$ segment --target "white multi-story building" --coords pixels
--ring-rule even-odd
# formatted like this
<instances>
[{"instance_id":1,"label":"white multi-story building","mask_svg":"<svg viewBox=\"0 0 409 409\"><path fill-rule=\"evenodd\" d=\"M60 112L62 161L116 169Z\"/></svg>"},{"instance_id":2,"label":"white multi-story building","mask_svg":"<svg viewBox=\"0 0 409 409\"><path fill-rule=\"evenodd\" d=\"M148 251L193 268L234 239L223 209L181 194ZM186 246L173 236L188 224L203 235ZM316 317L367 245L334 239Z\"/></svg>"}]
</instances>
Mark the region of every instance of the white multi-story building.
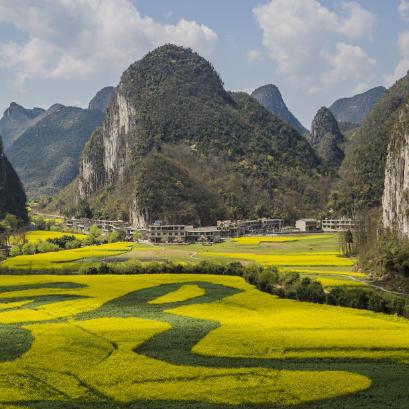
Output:
<instances>
[{"instance_id":1,"label":"white multi-story building","mask_svg":"<svg viewBox=\"0 0 409 409\"><path fill-rule=\"evenodd\" d=\"M321 220L321 227L324 232L337 232L351 230L356 230L359 226L359 221L350 218L342 217L343 218L333 219L325 219Z\"/></svg>"}]
</instances>

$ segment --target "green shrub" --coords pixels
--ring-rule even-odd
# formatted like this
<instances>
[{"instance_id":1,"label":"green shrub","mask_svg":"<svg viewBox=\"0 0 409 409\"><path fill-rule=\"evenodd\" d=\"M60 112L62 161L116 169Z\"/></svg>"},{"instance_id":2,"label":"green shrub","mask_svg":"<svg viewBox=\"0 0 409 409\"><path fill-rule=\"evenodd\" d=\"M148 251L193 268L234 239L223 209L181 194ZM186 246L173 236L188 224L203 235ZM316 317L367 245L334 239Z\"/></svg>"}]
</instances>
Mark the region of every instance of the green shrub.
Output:
<instances>
[{"instance_id":1,"label":"green shrub","mask_svg":"<svg viewBox=\"0 0 409 409\"><path fill-rule=\"evenodd\" d=\"M65 249L73 249L80 248L82 246L82 242L79 240L78 240L74 239L76 240L71 240L65 243Z\"/></svg>"},{"instance_id":2,"label":"green shrub","mask_svg":"<svg viewBox=\"0 0 409 409\"><path fill-rule=\"evenodd\" d=\"M125 240L126 236L125 232L121 230L122 231L114 231L109 234L108 241L109 243L120 242Z\"/></svg>"},{"instance_id":3,"label":"green shrub","mask_svg":"<svg viewBox=\"0 0 409 409\"><path fill-rule=\"evenodd\" d=\"M22 254L27 255L32 255L36 253L37 251L36 245L32 243L25 243L22 247Z\"/></svg>"},{"instance_id":4,"label":"green shrub","mask_svg":"<svg viewBox=\"0 0 409 409\"><path fill-rule=\"evenodd\" d=\"M37 243L36 244L36 252L38 253L42 253L58 251L60 250L60 247L56 244L52 243L48 241L41 241Z\"/></svg>"},{"instance_id":5,"label":"green shrub","mask_svg":"<svg viewBox=\"0 0 409 409\"><path fill-rule=\"evenodd\" d=\"M14 257L18 256L22 254L22 246L20 246L17 245L12 247L11 248L9 253L10 257Z\"/></svg>"}]
</instances>

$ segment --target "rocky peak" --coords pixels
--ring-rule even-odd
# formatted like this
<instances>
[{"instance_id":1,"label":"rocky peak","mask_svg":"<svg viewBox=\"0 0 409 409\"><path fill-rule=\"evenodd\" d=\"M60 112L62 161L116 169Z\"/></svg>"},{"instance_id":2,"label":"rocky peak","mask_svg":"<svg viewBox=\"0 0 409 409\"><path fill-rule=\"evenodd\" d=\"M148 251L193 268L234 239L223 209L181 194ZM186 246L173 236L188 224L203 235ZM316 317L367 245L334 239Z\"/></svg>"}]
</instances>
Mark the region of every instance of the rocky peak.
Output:
<instances>
[{"instance_id":1,"label":"rocky peak","mask_svg":"<svg viewBox=\"0 0 409 409\"><path fill-rule=\"evenodd\" d=\"M14 102L13 101L5 111L4 113L4 117L7 117L16 113L23 113L25 110L22 106Z\"/></svg>"},{"instance_id":2,"label":"rocky peak","mask_svg":"<svg viewBox=\"0 0 409 409\"><path fill-rule=\"evenodd\" d=\"M315 116L312 123L311 127L311 131L309 139L311 144L315 145L319 144L322 139L328 134L332 134L337 142L343 142L344 138L341 132L340 132L338 124L334 116L329 109L325 107L321 107Z\"/></svg>"},{"instance_id":3,"label":"rocky peak","mask_svg":"<svg viewBox=\"0 0 409 409\"><path fill-rule=\"evenodd\" d=\"M268 110L275 115L298 130L301 134L305 134L307 131L293 114L289 110L285 103L278 87L272 84L268 84L258 88L252 92L251 96L255 99Z\"/></svg>"},{"instance_id":4,"label":"rocky peak","mask_svg":"<svg viewBox=\"0 0 409 409\"><path fill-rule=\"evenodd\" d=\"M3 115L4 118L20 116L23 116L29 118L34 118L44 112L45 112L45 110L41 108L35 107L32 109L27 109L20 105L14 102L13 101L5 111Z\"/></svg>"},{"instance_id":5,"label":"rocky peak","mask_svg":"<svg viewBox=\"0 0 409 409\"><path fill-rule=\"evenodd\" d=\"M312 146L323 159L332 165L338 166L342 160L344 156L343 152L340 146L344 141L344 137L339 128L337 121L329 109L325 107L321 107L317 113L311 125L311 131L307 138Z\"/></svg>"},{"instance_id":6,"label":"rocky peak","mask_svg":"<svg viewBox=\"0 0 409 409\"><path fill-rule=\"evenodd\" d=\"M88 109L94 110L98 110L104 113L106 112L109 106L114 95L115 89L114 87L108 86L110 87L105 87L99 91L97 93L92 99L89 104Z\"/></svg>"},{"instance_id":7,"label":"rocky peak","mask_svg":"<svg viewBox=\"0 0 409 409\"><path fill-rule=\"evenodd\" d=\"M0 133L4 139L4 144L5 150L17 139L19 135L33 123L41 114L45 112L43 109L39 108L27 109L20 105L14 102L13 101L5 111L2 118L0 120Z\"/></svg>"}]
</instances>

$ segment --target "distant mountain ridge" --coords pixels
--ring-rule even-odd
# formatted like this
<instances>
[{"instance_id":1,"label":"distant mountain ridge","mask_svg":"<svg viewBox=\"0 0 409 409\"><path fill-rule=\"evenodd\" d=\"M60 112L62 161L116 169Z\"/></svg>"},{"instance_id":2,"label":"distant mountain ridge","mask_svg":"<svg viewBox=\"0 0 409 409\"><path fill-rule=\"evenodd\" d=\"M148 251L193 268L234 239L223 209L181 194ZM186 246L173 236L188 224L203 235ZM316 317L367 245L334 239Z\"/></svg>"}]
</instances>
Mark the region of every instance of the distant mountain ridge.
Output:
<instances>
[{"instance_id":1,"label":"distant mountain ridge","mask_svg":"<svg viewBox=\"0 0 409 409\"><path fill-rule=\"evenodd\" d=\"M300 122L291 112L286 105L284 101L280 91L277 86L272 84L268 84L258 88L252 92L251 96L255 99L268 110L272 113L276 115L285 122L291 125L299 132L303 135L307 133L307 130Z\"/></svg>"},{"instance_id":2,"label":"distant mountain ridge","mask_svg":"<svg viewBox=\"0 0 409 409\"><path fill-rule=\"evenodd\" d=\"M336 101L328 108L333 114L339 123L340 122L354 124L360 124L366 117L380 98L384 96L386 92L386 87L380 86L371 89L363 93L347 98L343 98Z\"/></svg>"},{"instance_id":3,"label":"distant mountain ridge","mask_svg":"<svg viewBox=\"0 0 409 409\"><path fill-rule=\"evenodd\" d=\"M109 106L114 94L115 90L115 88L111 86L107 86L109 87L105 87L99 91L97 93L91 100L88 105L88 109L93 110L98 110L104 113L107 111L108 106Z\"/></svg>"},{"instance_id":4,"label":"distant mountain ridge","mask_svg":"<svg viewBox=\"0 0 409 409\"><path fill-rule=\"evenodd\" d=\"M3 137L4 149L7 150L23 131L31 126L39 116L45 112L45 110L41 108L28 109L21 106L14 102L12 102L5 112L0 120L0 135Z\"/></svg>"},{"instance_id":5,"label":"distant mountain ridge","mask_svg":"<svg viewBox=\"0 0 409 409\"><path fill-rule=\"evenodd\" d=\"M33 197L44 195L53 195L72 181L78 174L79 160L83 147L96 127L102 122L104 115L100 110L86 110L76 107L69 107L59 104L54 104L45 112L40 115L35 123L23 132L8 150L9 159L20 176L28 194Z\"/></svg>"}]
</instances>

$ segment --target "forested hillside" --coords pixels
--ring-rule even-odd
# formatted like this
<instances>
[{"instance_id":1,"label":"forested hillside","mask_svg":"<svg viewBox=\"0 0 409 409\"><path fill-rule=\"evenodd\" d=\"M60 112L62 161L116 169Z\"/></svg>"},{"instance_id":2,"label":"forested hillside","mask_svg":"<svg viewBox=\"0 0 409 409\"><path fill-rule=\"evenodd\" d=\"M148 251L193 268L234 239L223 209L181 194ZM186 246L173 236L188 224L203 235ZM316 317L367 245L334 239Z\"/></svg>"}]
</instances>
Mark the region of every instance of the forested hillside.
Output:
<instances>
[{"instance_id":1,"label":"forested hillside","mask_svg":"<svg viewBox=\"0 0 409 409\"><path fill-rule=\"evenodd\" d=\"M77 200L87 200L95 215L103 217L130 217L135 223L143 225L153 220L162 219L171 222L211 224L218 218L231 217L236 218L274 215L290 219L317 211L324 203L328 180L319 173L320 161L304 137L264 108L247 94L227 92L214 68L202 57L188 49L167 45L157 49L129 67L122 77L105 120L100 128L94 132L82 155ZM72 212L68 202L65 211Z\"/></svg>"}]
</instances>

